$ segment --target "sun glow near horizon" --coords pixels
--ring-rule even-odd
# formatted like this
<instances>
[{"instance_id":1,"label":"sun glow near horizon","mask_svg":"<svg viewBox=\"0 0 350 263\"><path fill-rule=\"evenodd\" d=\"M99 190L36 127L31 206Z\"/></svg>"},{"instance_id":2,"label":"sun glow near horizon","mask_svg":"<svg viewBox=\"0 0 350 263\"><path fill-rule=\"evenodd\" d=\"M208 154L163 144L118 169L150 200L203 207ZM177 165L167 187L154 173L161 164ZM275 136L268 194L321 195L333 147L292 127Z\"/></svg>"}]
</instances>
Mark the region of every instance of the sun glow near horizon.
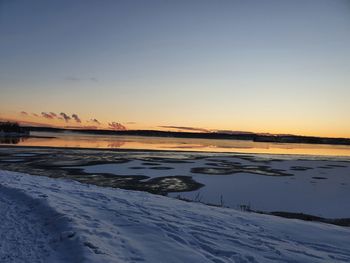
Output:
<instances>
[{"instance_id":1,"label":"sun glow near horizon","mask_svg":"<svg viewBox=\"0 0 350 263\"><path fill-rule=\"evenodd\" d=\"M146 4L115 1L105 3L78 1L62 1L58 4L39 0L34 3L22 1L0 3L1 20L0 63L0 118L43 125L63 127L71 126L109 129L142 129L175 130L180 127L195 131L207 130L211 131L226 130L279 134L290 134L329 137L350 137L349 113L350 83L350 7L347 1L307 1L303 2L259 1L250 2L234 1L215 3L210 1L165 3L151 0Z\"/></svg>"},{"instance_id":2,"label":"sun glow near horizon","mask_svg":"<svg viewBox=\"0 0 350 263\"><path fill-rule=\"evenodd\" d=\"M296 125L292 123L279 127L278 126L278 122L274 122L270 125L267 123L256 127L252 125L243 126L241 125L234 125L230 126L226 123L221 126L217 124L210 126L206 126L198 124L198 126L174 125L169 125L169 123L163 123L163 125L147 123L125 122L118 123L107 118L101 118L97 119L92 117L84 118L80 117L81 115L77 114L82 122L78 122L71 118L67 121L56 118L48 119L40 114L30 113L27 116L20 112L19 113L7 116L0 116L0 121L14 121L26 126L43 126L61 128L86 129L99 129L122 130L125 128L127 130L150 130L173 131L196 132L251 132L265 134L284 134L327 137L349 138L350 134L346 132L346 128L341 128L337 131L334 126L329 126L328 129L323 130L319 129L317 133L309 127L315 123L309 123L305 125ZM270 127L270 129L267 128L263 129L262 127Z\"/></svg>"}]
</instances>

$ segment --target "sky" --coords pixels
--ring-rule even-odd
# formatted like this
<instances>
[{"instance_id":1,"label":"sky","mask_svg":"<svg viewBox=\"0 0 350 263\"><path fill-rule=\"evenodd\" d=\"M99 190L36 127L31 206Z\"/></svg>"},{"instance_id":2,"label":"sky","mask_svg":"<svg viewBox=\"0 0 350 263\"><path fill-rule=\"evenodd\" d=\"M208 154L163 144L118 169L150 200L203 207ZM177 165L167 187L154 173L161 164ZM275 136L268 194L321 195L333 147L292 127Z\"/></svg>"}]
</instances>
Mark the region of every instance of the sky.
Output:
<instances>
[{"instance_id":1,"label":"sky","mask_svg":"<svg viewBox=\"0 0 350 263\"><path fill-rule=\"evenodd\" d=\"M182 0L174 1L152 1L132 0L128 1L68 0L0 0L0 120L14 120L41 125L122 129L140 129L218 131L225 130L340 137L350 137L350 0L307 0L283 1L279 0L217 1Z\"/></svg>"}]
</instances>

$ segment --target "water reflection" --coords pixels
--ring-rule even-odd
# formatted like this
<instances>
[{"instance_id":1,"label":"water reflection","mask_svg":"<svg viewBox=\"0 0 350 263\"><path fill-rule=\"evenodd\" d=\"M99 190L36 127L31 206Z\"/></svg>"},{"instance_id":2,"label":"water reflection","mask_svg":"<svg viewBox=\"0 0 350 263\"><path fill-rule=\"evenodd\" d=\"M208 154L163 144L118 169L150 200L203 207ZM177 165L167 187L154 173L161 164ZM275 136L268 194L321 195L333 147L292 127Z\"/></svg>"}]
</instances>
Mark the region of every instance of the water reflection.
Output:
<instances>
[{"instance_id":1,"label":"water reflection","mask_svg":"<svg viewBox=\"0 0 350 263\"><path fill-rule=\"evenodd\" d=\"M345 156L350 156L350 146L334 145L328 145L285 143L258 142L238 140L201 139L181 138L157 137L125 136L90 135L74 133L49 133L37 132L30 134L36 137L24 138L13 138L1 143L10 144L15 144L23 146L68 147L77 148L122 149L153 150L186 151L215 152L259 153L274 154L287 154L310 155Z\"/></svg>"},{"instance_id":2,"label":"water reflection","mask_svg":"<svg viewBox=\"0 0 350 263\"><path fill-rule=\"evenodd\" d=\"M27 137L0 137L0 144L17 144L21 142L25 142L23 141L27 140Z\"/></svg>"},{"instance_id":3,"label":"water reflection","mask_svg":"<svg viewBox=\"0 0 350 263\"><path fill-rule=\"evenodd\" d=\"M122 147L125 143L121 141L117 141L117 142L110 143L108 144L108 148L118 148Z\"/></svg>"}]
</instances>

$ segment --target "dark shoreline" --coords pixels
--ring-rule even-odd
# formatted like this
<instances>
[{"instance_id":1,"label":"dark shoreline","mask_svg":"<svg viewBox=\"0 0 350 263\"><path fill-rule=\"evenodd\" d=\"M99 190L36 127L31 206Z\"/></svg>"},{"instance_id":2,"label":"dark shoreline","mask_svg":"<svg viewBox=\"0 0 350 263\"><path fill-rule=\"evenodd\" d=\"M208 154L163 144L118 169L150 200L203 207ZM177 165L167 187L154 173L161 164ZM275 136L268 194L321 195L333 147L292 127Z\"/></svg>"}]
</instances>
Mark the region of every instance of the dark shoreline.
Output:
<instances>
[{"instance_id":1,"label":"dark shoreline","mask_svg":"<svg viewBox=\"0 0 350 263\"><path fill-rule=\"evenodd\" d=\"M118 131L112 130L97 130L75 129L70 129L46 127L24 127L30 132L61 132L68 131L74 133L78 133L96 135L116 135L121 136L125 135L130 136L157 137L185 138L204 139L234 140L241 140L257 142L291 143L314 144L343 145L350 145L350 138L339 138L321 137L311 136L289 135L260 134L258 133L231 133L209 132L202 133L194 132L181 132L169 131L147 130L122 130Z\"/></svg>"}]
</instances>

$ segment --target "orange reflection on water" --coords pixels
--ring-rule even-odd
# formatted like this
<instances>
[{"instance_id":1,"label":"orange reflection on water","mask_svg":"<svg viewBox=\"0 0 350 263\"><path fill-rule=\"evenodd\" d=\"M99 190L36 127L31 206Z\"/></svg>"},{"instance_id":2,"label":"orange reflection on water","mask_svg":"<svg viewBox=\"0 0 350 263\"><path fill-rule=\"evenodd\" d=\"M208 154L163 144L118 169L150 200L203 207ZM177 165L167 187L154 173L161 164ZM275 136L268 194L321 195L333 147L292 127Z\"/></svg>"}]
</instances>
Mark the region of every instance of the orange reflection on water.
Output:
<instances>
[{"instance_id":1,"label":"orange reflection on water","mask_svg":"<svg viewBox=\"0 0 350 263\"><path fill-rule=\"evenodd\" d=\"M345 156L350 156L350 146L333 145L299 144L274 143L258 142L235 140L223 140L201 139L177 138L155 137L119 136L108 136L62 133L36 133L32 135L43 136L51 136L55 138L30 138L26 140L19 141L17 145L24 146L59 147L114 149L160 150L183 151L218 152L256 153L277 154L289 154L312 155Z\"/></svg>"}]
</instances>

